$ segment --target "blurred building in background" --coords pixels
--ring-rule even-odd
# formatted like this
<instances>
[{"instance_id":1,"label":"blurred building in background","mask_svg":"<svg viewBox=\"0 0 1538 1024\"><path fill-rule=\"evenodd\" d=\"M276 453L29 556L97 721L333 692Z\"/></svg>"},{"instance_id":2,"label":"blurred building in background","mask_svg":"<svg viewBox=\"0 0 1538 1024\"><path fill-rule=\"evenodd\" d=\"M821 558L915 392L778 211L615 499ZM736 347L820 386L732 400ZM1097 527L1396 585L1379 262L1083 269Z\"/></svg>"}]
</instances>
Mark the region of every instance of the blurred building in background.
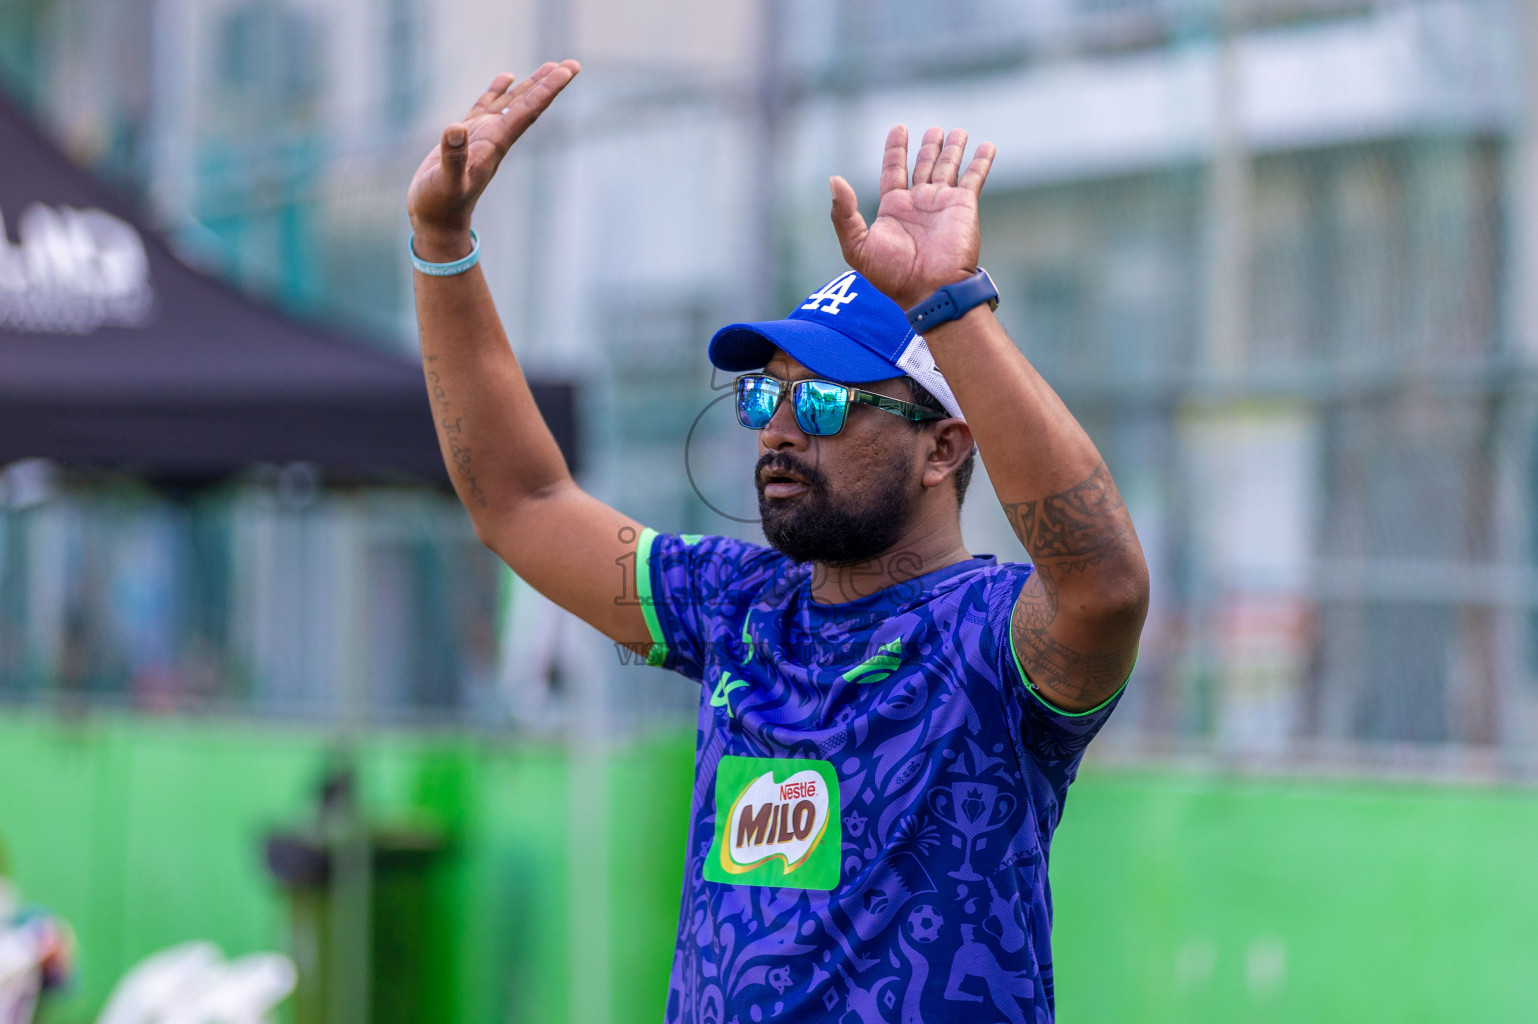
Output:
<instances>
[{"instance_id":1,"label":"blurred building in background","mask_svg":"<svg viewBox=\"0 0 1538 1024\"><path fill-rule=\"evenodd\" d=\"M780 316L842 265L828 220L827 175L844 174L872 213L882 140L891 124L959 126L1000 148L983 200L984 262L1002 289L999 317L1098 442L1134 514L1153 573L1153 606L1132 688L1091 757L1120 762L1531 781L1538 771L1538 121L1533 14L1518 0L739 0L510 0L2 0L0 78L79 161L133 194L185 259L301 316L350 328L401 354L415 352L403 195L414 167L495 73L574 54L585 72L510 157L476 215L485 268L516 351L532 372L578 384L585 487L657 529L757 537L750 435L738 427L703 354L711 331L729 321ZM454 499L427 486L355 488L304 465L256 466L219 486L183 491L28 461L0 476L0 697L11 704L231 713L241 719L408 726L401 749L451 733L500 740L565 736L578 746L567 775L478 746L423 762L421 786L453 814L483 806L487 818L464 830L454 964L525 949L516 980L568 988L569 1004L489 1002L490 980L456 1005L464 1020L516 1005L530 1019L655 1019L625 978L658 989L666 973L606 931L627 910L625 874L587 869L638 850L672 866L682 825L659 840L646 830L654 779L635 754L623 774L584 754L665 734L687 752L698 695L683 679L645 669L522 585L477 545ZM1227 845L1248 832L1204 829L1155 786L1133 797L1076 797L1088 823L1162 821L1127 843L1194 843L1166 860L1194 866L1186 902L1132 896L1093 915L1102 924L1131 905L1165 908L1109 939L1152 982L1110 987L1099 1019L1252 1019L1285 982L1289 949L1318 999L1266 1004L1336 1020L1368 976L1385 979L1384 1021L1485 993L1531 1009L1503 964L1521 944L1466 945L1470 983L1433 942L1365 969L1385 918L1342 921L1285 894L1292 867L1350 896L1382 847L1423 850L1426 831L1464 835L1460 865L1513 829L1496 796L1451 827L1441 808L1315 799L1302 832L1340 822L1335 846ZM963 512L970 549L1024 557L981 478ZM570 935L488 939L551 910L550 879L570 885ZM1247 980L1205 1017L1182 1000L1242 960ZM1232 934L1205 932L1203 899L1232 882ZM1246 898L1269 890L1301 917L1249 922ZM1446 864L1385 882L1384 914ZM380 758L382 786L410 792L407 754ZM1059 978L1103 946L1069 930ZM1102 847L1095 884L1060 891L1105 893L1121 848ZM566 828L570 852L503 847ZM671 893L662 892L648 933L667 949ZM1223 823L1243 820L1246 795L1222 791ZM504 904L487 895L505 875L523 887ZM175 778L168 755L136 778ZM362 707L348 705L346 679L364 679ZM1294 821L1277 802L1255 820ZM1459 905L1499 910L1480 890Z\"/></svg>"},{"instance_id":2,"label":"blurred building in background","mask_svg":"<svg viewBox=\"0 0 1538 1024\"><path fill-rule=\"evenodd\" d=\"M852 165L871 185L882 134L890 123L963 125L1001 150L984 198L984 260L1006 296L998 315L1097 440L1131 506L1154 572L1154 606L1133 687L1111 730L1121 751L1182 749L1286 763L1350 760L1362 767L1437 763L1475 747L1490 755L1456 763L1527 772L1537 739L1528 632L1533 417L1524 389L1532 354L1519 309L1525 154L1521 5L1481 3L1343 4L1300 1L1220 5L1165 3L970 5L955 17L886 4L841 51L799 74L825 86L809 95L796 116L797 179ZM827 252L821 197L809 184L786 194L798 210L795 250L808 263ZM1009 549L986 500L972 502L974 534Z\"/></svg>"},{"instance_id":3,"label":"blurred building in background","mask_svg":"<svg viewBox=\"0 0 1538 1024\"><path fill-rule=\"evenodd\" d=\"M487 269L517 351L534 370L581 381L594 491L659 528L755 535L748 440L733 424L702 354L709 332L728 320L779 314L838 267L823 178L844 173L871 207L881 140L890 123L962 125L1001 150L985 195L985 259L1005 295L999 316L1096 437L1132 505L1154 568L1155 604L1135 685L1112 730L1122 751L1202 749L1226 755L1436 763L1459 770L1528 772L1538 745L1538 593L1530 550L1538 519L1531 381L1536 323L1525 299L1532 204L1522 5L1488 0L1393 3L1263 0L1216 6L1165 0L1052 0L946 8L904 3L603 4L289 0L36 1L5 6L0 39L7 79L80 159L139 195L188 257L303 315L344 323L409 352L413 334L402 190L428 145L495 71L570 52L586 61L582 80L516 150L479 212ZM686 722L694 697L673 680L628 669L593 636L498 575L450 506L421 494L335 526L339 498L322 486L222 497L218 514L120 492L71 512L90 552L15 483L5 530L76 587L98 579L114 607L72 626L12 558L0 572L8 628L31 637L27 663L0 662L6 689L37 689L70 628L90 633L95 690L114 691L147 645L195 695L323 708L328 562L306 553L337 528L380 537L352 567L378 595L378 654L377 702L470 719L558 720L562 679L603 675L613 715ZM973 549L1019 554L984 486L966 510ZM542 636L539 658L494 667L497 635ZM212 606L228 626L193 626Z\"/></svg>"}]
</instances>

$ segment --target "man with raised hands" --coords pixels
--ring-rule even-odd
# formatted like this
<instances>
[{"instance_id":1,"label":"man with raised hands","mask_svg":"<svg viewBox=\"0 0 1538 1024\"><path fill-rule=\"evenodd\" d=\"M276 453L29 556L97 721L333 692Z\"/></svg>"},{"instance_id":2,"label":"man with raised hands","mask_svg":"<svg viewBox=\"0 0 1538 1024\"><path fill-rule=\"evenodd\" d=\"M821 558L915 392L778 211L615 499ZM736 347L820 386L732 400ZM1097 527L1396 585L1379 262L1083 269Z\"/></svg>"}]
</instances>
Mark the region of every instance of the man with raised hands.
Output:
<instances>
[{"instance_id":1,"label":"man with raised hands","mask_svg":"<svg viewBox=\"0 0 1538 1024\"><path fill-rule=\"evenodd\" d=\"M1044 1022L1054 1018L1047 851L1084 748L1115 707L1133 665L1147 605L1147 571L1129 515L1093 442L993 317L998 292L979 266L978 199L995 153L985 142L963 167L966 132L926 131L909 174L907 129L896 126L885 143L877 218L867 225L847 181L832 178L832 221L850 270L817 289L783 320L727 325L710 340L708 358L735 379L736 416L757 438L756 486L767 547L723 537L659 534L586 494L573 481L508 345L480 270L471 210L510 147L580 70L572 60L543 66L522 83L502 74L420 166L408 196L424 369L445 460L480 538L528 583L608 636L700 684L697 750L683 898L665 1020L727 1024L781 1020ZM997 497L1033 565L968 553L958 519L976 451L986 460Z\"/></svg>"}]
</instances>

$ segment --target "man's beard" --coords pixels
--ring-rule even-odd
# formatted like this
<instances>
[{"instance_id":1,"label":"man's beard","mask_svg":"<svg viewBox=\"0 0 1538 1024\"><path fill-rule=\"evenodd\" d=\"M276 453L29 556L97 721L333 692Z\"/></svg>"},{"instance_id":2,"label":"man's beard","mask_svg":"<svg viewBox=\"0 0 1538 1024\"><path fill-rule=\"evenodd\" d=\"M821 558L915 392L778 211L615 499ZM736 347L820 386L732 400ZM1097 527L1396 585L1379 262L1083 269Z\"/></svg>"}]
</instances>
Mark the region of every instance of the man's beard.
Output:
<instances>
[{"instance_id":1,"label":"man's beard","mask_svg":"<svg viewBox=\"0 0 1538 1024\"><path fill-rule=\"evenodd\" d=\"M911 517L913 501L905 474L907 460L899 457L879 476L880 484L861 501L834 502L825 476L820 470L783 453L770 453L760 458L754 471L763 531L771 546L798 563L817 562L836 567L867 562L893 547L901 537ZM806 482L806 488L797 498L769 500L765 497L764 471L771 467L796 474Z\"/></svg>"}]
</instances>

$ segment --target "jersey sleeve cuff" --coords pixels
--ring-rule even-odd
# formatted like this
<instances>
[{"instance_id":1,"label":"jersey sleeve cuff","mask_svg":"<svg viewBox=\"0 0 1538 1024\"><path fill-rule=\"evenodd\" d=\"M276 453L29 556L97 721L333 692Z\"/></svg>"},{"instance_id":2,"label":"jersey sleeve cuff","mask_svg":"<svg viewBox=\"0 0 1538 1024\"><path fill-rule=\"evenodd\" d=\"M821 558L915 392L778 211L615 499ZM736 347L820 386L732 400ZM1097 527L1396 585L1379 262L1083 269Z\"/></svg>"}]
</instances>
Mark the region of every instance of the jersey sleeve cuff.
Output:
<instances>
[{"instance_id":1,"label":"jersey sleeve cuff","mask_svg":"<svg viewBox=\"0 0 1538 1024\"><path fill-rule=\"evenodd\" d=\"M1103 701L1089 709L1077 712L1068 711L1058 707L1048 700L1031 680L1020 659L1016 648L1013 629L1009 629L1009 637L1011 656L1025 689L1043 706L1056 715L1073 718L1086 717L1101 711L1116 700L1125 688L1133 669L1129 669L1128 675L1117 689ZM1136 660L1135 654L1133 667L1135 670Z\"/></svg>"},{"instance_id":2,"label":"jersey sleeve cuff","mask_svg":"<svg viewBox=\"0 0 1538 1024\"><path fill-rule=\"evenodd\" d=\"M647 655L647 665L661 666L667 661L668 647L657 613L653 591L650 559L653 545L658 533L652 528L643 528L638 542L636 559L637 591L643 614L653 644Z\"/></svg>"}]
</instances>

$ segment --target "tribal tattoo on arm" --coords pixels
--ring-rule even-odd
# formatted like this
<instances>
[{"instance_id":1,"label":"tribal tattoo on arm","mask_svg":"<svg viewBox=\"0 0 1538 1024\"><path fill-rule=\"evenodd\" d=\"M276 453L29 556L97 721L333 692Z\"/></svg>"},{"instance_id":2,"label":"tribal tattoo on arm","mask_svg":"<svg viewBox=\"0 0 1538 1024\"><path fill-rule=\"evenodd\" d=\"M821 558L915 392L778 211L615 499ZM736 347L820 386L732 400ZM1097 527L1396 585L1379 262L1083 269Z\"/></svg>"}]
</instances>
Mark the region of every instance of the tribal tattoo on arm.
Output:
<instances>
[{"instance_id":1,"label":"tribal tattoo on arm","mask_svg":"<svg viewBox=\"0 0 1538 1024\"><path fill-rule=\"evenodd\" d=\"M1130 562L1142 563L1130 515L1103 461L1085 480L1061 492L1039 500L1003 505L1012 527L1034 562L1035 570L1025 584L1014 607L1011 624L1016 649L1032 683L1042 691L1072 705L1099 703L1119 686L1129 668L1130 652L1123 632L1127 625L1124 608L1116 598L1125 592ZM1093 620L1099 591L1111 597L1108 627L1097 631ZM1065 589L1073 594L1072 607L1091 614L1064 613ZM1143 599L1133 602L1140 627ZM1080 618L1069 630L1063 618ZM1105 644L1094 643L1098 631L1104 636ZM1075 646L1062 642L1067 635Z\"/></svg>"}]
</instances>

